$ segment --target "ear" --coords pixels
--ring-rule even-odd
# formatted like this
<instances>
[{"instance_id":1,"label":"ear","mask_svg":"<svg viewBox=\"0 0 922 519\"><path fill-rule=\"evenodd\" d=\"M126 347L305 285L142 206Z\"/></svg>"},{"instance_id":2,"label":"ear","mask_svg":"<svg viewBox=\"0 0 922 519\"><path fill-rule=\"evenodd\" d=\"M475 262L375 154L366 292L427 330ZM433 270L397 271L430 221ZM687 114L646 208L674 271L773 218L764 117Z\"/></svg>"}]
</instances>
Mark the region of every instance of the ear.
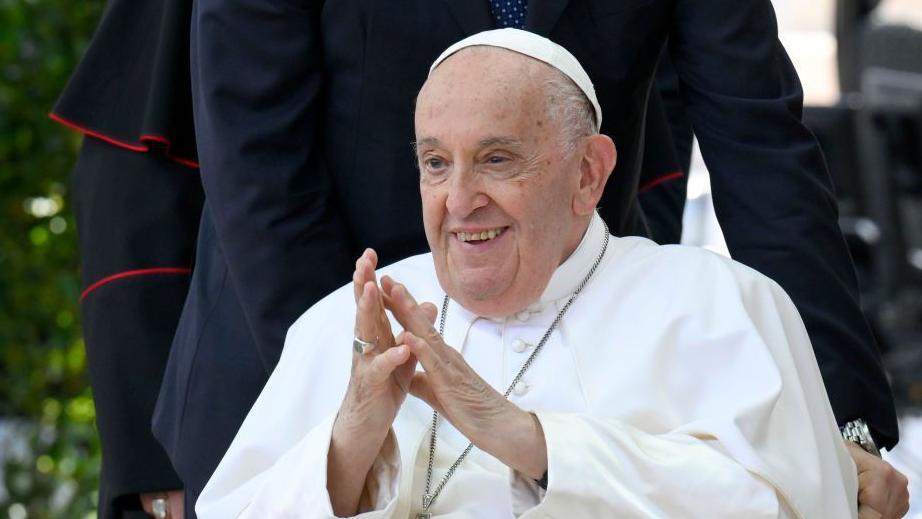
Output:
<instances>
[{"instance_id":1,"label":"ear","mask_svg":"<svg viewBox=\"0 0 922 519\"><path fill-rule=\"evenodd\" d=\"M588 137L585 143L582 157L580 161L580 171L579 188L573 200L573 209L576 214L583 216L590 215L595 209L601 197L608 179L615 165L617 154L615 145L611 138L605 135L598 134Z\"/></svg>"}]
</instances>

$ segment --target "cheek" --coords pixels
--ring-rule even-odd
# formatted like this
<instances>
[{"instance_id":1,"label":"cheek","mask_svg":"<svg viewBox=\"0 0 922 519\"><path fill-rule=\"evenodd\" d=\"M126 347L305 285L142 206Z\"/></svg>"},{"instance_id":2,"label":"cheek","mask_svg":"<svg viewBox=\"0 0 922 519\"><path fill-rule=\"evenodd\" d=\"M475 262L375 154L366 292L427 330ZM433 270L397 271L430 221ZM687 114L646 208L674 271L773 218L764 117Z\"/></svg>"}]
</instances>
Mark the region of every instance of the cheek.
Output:
<instances>
[{"instance_id":1,"label":"cheek","mask_svg":"<svg viewBox=\"0 0 922 519\"><path fill-rule=\"evenodd\" d=\"M421 197L424 227L428 238L431 240L440 228L445 214L445 201L443 196L436 190L429 187L421 187Z\"/></svg>"}]
</instances>

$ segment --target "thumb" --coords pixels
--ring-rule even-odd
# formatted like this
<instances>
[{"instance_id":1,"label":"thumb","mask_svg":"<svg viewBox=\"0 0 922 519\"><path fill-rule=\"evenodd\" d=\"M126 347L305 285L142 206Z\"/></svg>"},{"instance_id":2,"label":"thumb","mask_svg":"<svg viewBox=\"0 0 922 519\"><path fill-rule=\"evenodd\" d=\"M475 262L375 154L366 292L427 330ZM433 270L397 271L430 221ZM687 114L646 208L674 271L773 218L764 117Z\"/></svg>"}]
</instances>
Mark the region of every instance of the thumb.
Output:
<instances>
[{"instance_id":1,"label":"thumb","mask_svg":"<svg viewBox=\"0 0 922 519\"><path fill-rule=\"evenodd\" d=\"M423 372L417 372L410 381L409 393L425 402L436 411L442 414L442 410L437 398L428 379L428 375Z\"/></svg>"},{"instance_id":2,"label":"thumb","mask_svg":"<svg viewBox=\"0 0 922 519\"><path fill-rule=\"evenodd\" d=\"M410 353L409 347L405 344L390 348L374 357L369 367L370 374L376 384L386 382L394 370L399 366L403 364L409 359Z\"/></svg>"}]
</instances>

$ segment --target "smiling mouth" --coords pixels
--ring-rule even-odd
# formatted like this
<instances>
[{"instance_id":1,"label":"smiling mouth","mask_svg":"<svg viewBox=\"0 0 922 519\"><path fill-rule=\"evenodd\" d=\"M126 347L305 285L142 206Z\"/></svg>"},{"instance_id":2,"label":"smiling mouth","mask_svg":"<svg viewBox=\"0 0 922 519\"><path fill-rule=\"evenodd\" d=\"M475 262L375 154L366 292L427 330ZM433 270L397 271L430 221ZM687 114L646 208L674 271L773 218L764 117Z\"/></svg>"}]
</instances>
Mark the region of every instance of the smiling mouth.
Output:
<instances>
[{"instance_id":1,"label":"smiling mouth","mask_svg":"<svg viewBox=\"0 0 922 519\"><path fill-rule=\"evenodd\" d=\"M501 227L499 228L491 229L479 232L460 232L454 233L459 241L469 243L475 243L487 241L494 239L499 236L505 231L506 227Z\"/></svg>"}]
</instances>

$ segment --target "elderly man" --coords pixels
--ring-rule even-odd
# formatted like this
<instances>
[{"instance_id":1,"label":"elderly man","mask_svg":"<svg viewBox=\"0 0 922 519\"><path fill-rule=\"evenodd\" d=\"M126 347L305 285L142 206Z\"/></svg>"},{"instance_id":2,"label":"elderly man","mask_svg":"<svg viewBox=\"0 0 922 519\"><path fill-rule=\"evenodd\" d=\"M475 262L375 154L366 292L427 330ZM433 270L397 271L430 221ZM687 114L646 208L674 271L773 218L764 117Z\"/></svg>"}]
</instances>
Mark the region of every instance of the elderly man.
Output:
<instances>
[{"instance_id":1,"label":"elderly man","mask_svg":"<svg viewBox=\"0 0 922 519\"><path fill-rule=\"evenodd\" d=\"M658 246L642 238L613 238L594 210L617 158L613 141L598 131L601 114L588 76L569 52L538 35L507 29L478 34L452 46L437 60L416 102L416 137L425 230L432 253L406 259L376 273L377 255L369 249L357 262L352 285L336 291L305 313L290 329L280 362L195 508L201 518L260 517L740 517L839 518L856 516L857 486L856 470L839 436L806 332L793 304L775 283L745 266L700 249Z\"/></svg>"}]
</instances>

